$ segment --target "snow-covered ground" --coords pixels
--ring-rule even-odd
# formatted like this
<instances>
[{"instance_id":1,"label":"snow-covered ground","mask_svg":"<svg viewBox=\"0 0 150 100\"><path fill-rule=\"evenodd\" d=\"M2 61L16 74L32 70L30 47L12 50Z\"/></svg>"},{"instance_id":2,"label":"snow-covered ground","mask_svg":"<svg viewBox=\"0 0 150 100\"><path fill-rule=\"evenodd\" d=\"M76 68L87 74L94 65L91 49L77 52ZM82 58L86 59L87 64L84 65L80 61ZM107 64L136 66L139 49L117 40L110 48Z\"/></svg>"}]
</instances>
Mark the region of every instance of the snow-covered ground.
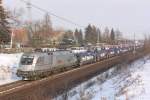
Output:
<instances>
[{"instance_id":1,"label":"snow-covered ground","mask_svg":"<svg viewBox=\"0 0 150 100\"><path fill-rule=\"evenodd\" d=\"M150 98L150 83L149 85L150 79L150 59L149 57L145 57L145 58L139 60L129 65L123 64L125 65L119 65L91 79L86 82L83 83L77 87L76 87L60 96L54 99L57 100L63 100L67 98L69 100L149 100Z\"/></svg>"},{"instance_id":2,"label":"snow-covered ground","mask_svg":"<svg viewBox=\"0 0 150 100\"><path fill-rule=\"evenodd\" d=\"M0 85L12 82L19 80L19 79L16 75L16 70L19 65L20 58L22 54L23 53L18 53L14 54L0 54Z\"/></svg>"}]
</instances>

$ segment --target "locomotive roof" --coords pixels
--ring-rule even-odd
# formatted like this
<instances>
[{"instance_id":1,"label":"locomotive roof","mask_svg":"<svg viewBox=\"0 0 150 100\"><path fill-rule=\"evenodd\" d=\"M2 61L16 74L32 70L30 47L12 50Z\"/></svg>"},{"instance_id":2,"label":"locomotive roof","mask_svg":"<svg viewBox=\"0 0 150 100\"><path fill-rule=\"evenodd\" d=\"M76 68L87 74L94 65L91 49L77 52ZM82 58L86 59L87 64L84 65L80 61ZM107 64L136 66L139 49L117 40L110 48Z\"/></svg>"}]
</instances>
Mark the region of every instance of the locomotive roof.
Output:
<instances>
[{"instance_id":1,"label":"locomotive roof","mask_svg":"<svg viewBox=\"0 0 150 100\"><path fill-rule=\"evenodd\" d=\"M61 53L65 52L64 53L68 52L72 52L68 50L59 50L61 51L57 51L45 52L36 52L26 53L22 54L24 55L37 56L41 56L51 54L49 53L53 54L61 52L59 53Z\"/></svg>"},{"instance_id":2,"label":"locomotive roof","mask_svg":"<svg viewBox=\"0 0 150 100\"><path fill-rule=\"evenodd\" d=\"M25 56L25 55L29 56L27 55L34 56L38 56L45 55L47 53L36 52L32 52L30 53L26 53L22 54Z\"/></svg>"}]
</instances>

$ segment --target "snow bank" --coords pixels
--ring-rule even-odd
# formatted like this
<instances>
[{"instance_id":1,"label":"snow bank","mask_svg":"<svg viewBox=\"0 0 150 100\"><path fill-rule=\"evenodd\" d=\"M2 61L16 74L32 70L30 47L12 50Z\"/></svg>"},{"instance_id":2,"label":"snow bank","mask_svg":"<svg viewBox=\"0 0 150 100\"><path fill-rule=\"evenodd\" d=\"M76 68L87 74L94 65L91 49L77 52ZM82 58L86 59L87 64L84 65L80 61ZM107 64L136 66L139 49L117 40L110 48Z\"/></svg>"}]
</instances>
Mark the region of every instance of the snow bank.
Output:
<instances>
[{"instance_id":1,"label":"snow bank","mask_svg":"<svg viewBox=\"0 0 150 100\"><path fill-rule=\"evenodd\" d=\"M68 100L149 100L150 98L150 83L149 85L150 80L149 75L150 77L150 61L149 57L146 57L135 62L130 65L121 65L117 67L117 66L91 79L86 82L83 83L77 87L76 87L60 96L54 99L56 100L64 100L64 97L67 97Z\"/></svg>"},{"instance_id":2,"label":"snow bank","mask_svg":"<svg viewBox=\"0 0 150 100\"><path fill-rule=\"evenodd\" d=\"M149 60L144 64L143 69L138 70L136 73L138 78L139 78L139 83L141 83L136 86L137 87L137 91L133 90L135 91L131 90L128 92L131 92L135 95L137 96L134 96L133 100L149 100L150 98L150 94L149 96L150 92L150 77L149 79L150 75L150 60Z\"/></svg>"},{"instance_id":3,"label":"snow bank","mask_svg":"<svg viewBox=\"0 0 150 100\"><path fill-rule=\"evenodd\" d=\"M18 53L14 54L0 54L0 85L8 83L19 80L19 79L16 75L16 71L19 66L19 62L21 57L23 53Z\"/></svg>"},{"instance_id":4,"label":"snow bank","mask_svg":"<svg viewBox=\"0 0 150 100\"><path fill-rule=\"evenodd\" d=\"M97 91L93 99L91 100L98 100L102 99L111 100L148 100L150 97L150 83L149 85L150 79L149 80L150 72L150 59L146 59L144 58L132 64L127 66L123 66L120 70L117 75L112 78L109 79L103 84L99 86L96 86L94 89L101 87L101 90Z\"/></svg>"},{"instance_id":5,"label":"snow bank","mask_svg":"<svg viewBox=\"0 0 150 100\"><path fill-rule=\"evenodd\" d=\"M18 67L19 62L20 58L23 53L18 53L14 54L0 54L0 66L8 66L12 68L14 67Z\"/></svg>"}]
</instances>

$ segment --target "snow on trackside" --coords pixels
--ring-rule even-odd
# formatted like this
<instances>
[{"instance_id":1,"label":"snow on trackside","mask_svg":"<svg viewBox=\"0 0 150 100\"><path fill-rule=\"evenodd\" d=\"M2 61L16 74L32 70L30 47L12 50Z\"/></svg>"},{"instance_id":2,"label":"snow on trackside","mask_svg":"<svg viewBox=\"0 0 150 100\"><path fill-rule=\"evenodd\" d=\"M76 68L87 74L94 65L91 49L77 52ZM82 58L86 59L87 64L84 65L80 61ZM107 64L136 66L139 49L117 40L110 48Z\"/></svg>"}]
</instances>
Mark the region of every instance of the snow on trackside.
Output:
<instances>
[{"instance_id":1,"label":"snow on trackside","mask_svg":"<svg viewBox=\"0 0 150 100\"><path fill-rule=\"evenodd\" d=\"M125 69L119 70L122 72L120 73L119 73L114 77L110 79L108 79L105 83L101 85L101 91L97 91L97 92L93 99L91 100L100 100L100 97L103 100L103 99L110 100L148 100L150 97L150 83L149 85L150 80L149 75L150 77L150 59L145 59L147 60L146 62L142 60L132 64L133 65L128 66L126 70ZM97 86L96 88L98 88Z\"/></svg>"},{"instance_id":2,"label":"snow on trackside","mask_svg":"<svg viewBox=\"0 0 150 100\"><path fill-rule=\"evenodd\" d=\"M21 57L23 53L17 53L15 54L0 54L0 85L6 84L11 82L19 80L19 79L16 75L16 70L19 65L19 62Z\"/></svg>"},{"instance_id":3,"label":"snow on trackside","mask_svg":"<svg viewBox=\"0 0 150 100\"><path fill-rule=\"evenodd\" d=\"M135 94L137 94L136 98L135 96L133 100L149 100L150 98L150 94L149 96L150 92L150 86L149 81L150 83L150 77L149 79L150 75L150 60L148 60L144 65L143 69L140 69L138 72L138 76L141 78L139 80L141 84L139 84L138 89L139 87L138 93L139 91L138 95L136 92L138 91L134 91Z\"/></svg>"},{"instance_id":4,"label":"snow on trackside","mask_svg":"<svg viewBox=\"0 0 150 100\"><path fill-rule=\"evenodd\" d=\"M150 61L149 57L145 57L129 65L127 65L125 64L120 66L120 65L113 68L85 82L65 93L55 98L55 100L63 100L66 98L66 94L68 100L149 100L150 98L150 83L149 85L150 80L149 75L150 77Z\"/></svg>"}]
</instances>

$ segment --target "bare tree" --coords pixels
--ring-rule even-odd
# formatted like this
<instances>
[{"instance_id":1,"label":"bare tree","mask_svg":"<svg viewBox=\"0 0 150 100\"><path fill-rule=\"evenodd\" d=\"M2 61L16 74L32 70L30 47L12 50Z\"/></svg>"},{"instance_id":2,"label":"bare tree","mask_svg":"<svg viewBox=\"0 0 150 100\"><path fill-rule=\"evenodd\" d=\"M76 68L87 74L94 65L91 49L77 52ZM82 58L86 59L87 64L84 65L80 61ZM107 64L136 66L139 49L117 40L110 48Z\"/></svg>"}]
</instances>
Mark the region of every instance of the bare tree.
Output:
<instances>
[{"instance_id":1,"label":"bare tree","mask_svg":"<svg viewBox=\"0 0 150 100\"><path fill-rule=\"evenodd\" d=\"M54 32L53 31L53 30L50 17L49 14L45 14L45 15L42 20L31 21L33 22L29 25L27 23L26 25L26 29L29 31L27 32L31 34L29 35L32 46L38 46L48 44L50 44L51 40L52 37Z\"/></svg>"},{"instance_id":2,"label":"bare tree","mask_svg":"<svg viewBox=\"0 0 150 100\"><path fill-rule=\"evenodd\" d=\"M115 32L115 36L116 40L118 40L122 38L122 33L118 28Z\"/></svg>"},{"instance_id":3,"label":"bare tree","mask_svg":"<svg viewBox=\"0 0 150 100\"><path fill-rule=\"evenodd\" d=\"M105 42L109 42L110 38L109 37L110 32L107 26L104 30L103 35L103 41Z\"/></svg>"},{"instance_id":4,"label":"bare tree","mask_svg":"<svg viewBox=\"0 0 150 100\"><path fill-rule=\"evenodd\" d=\"M9 23L10 21L11 26L16 28L24 26L23 25L23 19L22 21L23 18L22 17L24 13L24 9L22 8L18 9L14 9L12 10L8 9Z\"/></svg>"},{"instance_id":5,"label":"bare tree","mask_svg":"<svg viewBox=\"0 0 150 100\"><path fill-rule=\"evenodd\" d=\"M28 36L26 31L23 27L23 22L22 18L23 20L22 16L23 18L24 9L22 8L18 9L14 9L12 10L8 9L8 12L9 20L8 20L11 26L10 29L11 27L11 49L13 45L16 44L27 44L28 40Z\"/></svg>"},{"instance_id":6,"label":"bare tree","mask_svg":"<svg viewBox=\"0 0 150 100\"><path fill-rule=\"evenodd\" d=\"M48 13L46 13L43 20L41 24L43 25L42 29L43 27L42 31L43 29L43 35L45 36L43 36L46 41L50 40L53 33L53 30L51 21L50 17Z\"/></svg>"}]
</instances>

